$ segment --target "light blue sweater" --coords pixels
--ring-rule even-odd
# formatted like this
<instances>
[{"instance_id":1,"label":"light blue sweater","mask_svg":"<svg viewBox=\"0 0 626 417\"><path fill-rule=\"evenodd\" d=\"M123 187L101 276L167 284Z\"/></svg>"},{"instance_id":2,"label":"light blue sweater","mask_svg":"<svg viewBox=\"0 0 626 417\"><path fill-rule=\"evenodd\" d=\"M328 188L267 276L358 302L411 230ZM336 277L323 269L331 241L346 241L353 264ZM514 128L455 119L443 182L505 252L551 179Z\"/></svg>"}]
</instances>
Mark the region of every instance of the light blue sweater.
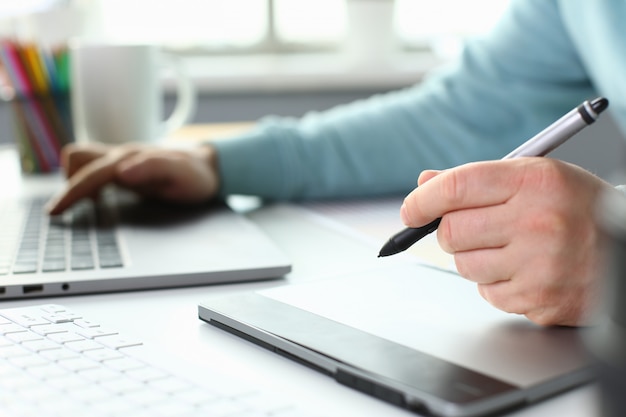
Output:
<instances>
[{"instance_id":1,"label":"light blue sweater","mask_svg":"<svg viewBox=\"0 0 626 417\"><path fill-rule=\"evenodd\" d=\"M601 94L610 100L610 111L621 128L626 132L626 0L514 0L511 7L489 36L471 41L457 63L415 87L343 106L321 113L309 114L300 120L265 118L255 130L243 136L216 143L222 180L221 194L248 194L273 199L307 199L311 198L372 196L387 193L406 193L415 187L418 174L423 169L441 169L476 160L498 159L584 100Z\"/></svg>"}]
</instances>

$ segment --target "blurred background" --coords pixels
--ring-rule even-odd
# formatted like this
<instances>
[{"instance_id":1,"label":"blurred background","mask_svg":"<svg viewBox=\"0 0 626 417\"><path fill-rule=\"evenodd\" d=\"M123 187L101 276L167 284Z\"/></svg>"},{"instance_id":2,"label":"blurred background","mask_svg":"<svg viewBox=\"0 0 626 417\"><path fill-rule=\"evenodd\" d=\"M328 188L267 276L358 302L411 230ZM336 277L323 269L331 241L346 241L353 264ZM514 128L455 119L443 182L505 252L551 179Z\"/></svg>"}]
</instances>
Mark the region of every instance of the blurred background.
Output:
<instances>
[{"instance_id":1,"label":"blurred background","mask_svg":"<svg viewBox=\"0 0 626 417\"><path fill-rule=\"evenodd\" d=\"M126 42L154 42L183 57L186 70L193 77L201 97L194 123L251 121L268 114L298 116L312 110L321 110L343 103L419 83L425 74L457 56L466 38L488 31L508 4L509 0L436 0L199 0L0 0L0 37L35 42L53 47L76 37ZM610 178L622 163L624 140L608 117L603 116L602 121L557 150L553 156L579 164L605 178ZM11 115L7 103L0 102L0 143L12 141ZM169 91L174 87L167 78L163 81ZM173 99L169 98L164 111L170 111Z\"/></svg>"}]
</instances>

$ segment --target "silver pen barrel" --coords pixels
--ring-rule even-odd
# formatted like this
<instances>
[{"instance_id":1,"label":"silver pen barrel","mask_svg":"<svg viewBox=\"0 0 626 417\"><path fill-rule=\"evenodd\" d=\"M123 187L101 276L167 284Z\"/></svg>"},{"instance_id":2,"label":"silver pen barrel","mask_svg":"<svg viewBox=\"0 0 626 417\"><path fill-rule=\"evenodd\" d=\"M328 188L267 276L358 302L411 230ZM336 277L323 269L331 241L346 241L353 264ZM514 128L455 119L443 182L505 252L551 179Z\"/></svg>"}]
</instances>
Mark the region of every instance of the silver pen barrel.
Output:
<instances>
[{"instance_id":1,"label":"silver pen barrel","mask_svg":"<svg viewBox=\"0 0 626 417\"><path fill-rule=\"evenodd\" d=\"M508 159L531 156L543 156L556 148L587 126L595 121L599 115L590 101L586 101L579 106L566 114L538 134L504 157L503 159ZM605 108L598 107L601 111Z\"/></svg>"}]
</instances>

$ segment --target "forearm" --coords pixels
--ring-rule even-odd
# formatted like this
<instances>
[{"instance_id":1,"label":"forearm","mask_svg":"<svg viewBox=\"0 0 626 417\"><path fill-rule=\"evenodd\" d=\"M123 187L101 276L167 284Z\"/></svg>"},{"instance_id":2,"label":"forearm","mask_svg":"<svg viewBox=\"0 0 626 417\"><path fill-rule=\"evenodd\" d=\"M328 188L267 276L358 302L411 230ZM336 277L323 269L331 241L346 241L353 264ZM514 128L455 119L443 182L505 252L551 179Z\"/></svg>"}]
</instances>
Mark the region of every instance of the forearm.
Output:
<instances>
[{"instance_id":1,"label":"forearm","mask_svg":"<svg viewBox=\"0 0 626 417\"><path fill-rule=\"evenodd\" d=\"M469 46L458 64L417 87L376 97L320 113L312 113L300 120L273 118L262 121L256 130L235 139L216 143L222 179L221 193L253 194L275 199L366 196L384 193L405 193L413 188L419 171L428 168L442 169L475 160L497 159L553 121L593 92L559 19L554 2L522 0L492 35ZM527 52L532 46L533 54Z\"/></svg>"}]
</instances>

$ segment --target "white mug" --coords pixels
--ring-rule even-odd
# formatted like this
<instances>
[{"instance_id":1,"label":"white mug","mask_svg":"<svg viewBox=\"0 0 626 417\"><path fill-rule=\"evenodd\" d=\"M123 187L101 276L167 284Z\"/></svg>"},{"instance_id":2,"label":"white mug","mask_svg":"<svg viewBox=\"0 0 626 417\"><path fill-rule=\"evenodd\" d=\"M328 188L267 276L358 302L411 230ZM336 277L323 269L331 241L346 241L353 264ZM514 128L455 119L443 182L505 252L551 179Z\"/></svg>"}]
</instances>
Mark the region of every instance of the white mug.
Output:
<instances>
[{"instance_id":1,"label":"white mug","mask_svg":"<svg viewBox=\"0 0 626 417\"><path fill-rule=\"evenodd\" d=\"M79 41L70 44L70 63L72 119L76 141L93 141L112 144L119 144L129 142L154 142L166 136L189 121L195 111L196 101L195 90L191 81L185 74L175 57L167 54L158 45L142 44L100 44ZM177 102L174 110L167 120L163 120L163 109L164 93L162 87L162 74L168 65L175 71L177 82Z\"/></svg>"}]
</instances>

